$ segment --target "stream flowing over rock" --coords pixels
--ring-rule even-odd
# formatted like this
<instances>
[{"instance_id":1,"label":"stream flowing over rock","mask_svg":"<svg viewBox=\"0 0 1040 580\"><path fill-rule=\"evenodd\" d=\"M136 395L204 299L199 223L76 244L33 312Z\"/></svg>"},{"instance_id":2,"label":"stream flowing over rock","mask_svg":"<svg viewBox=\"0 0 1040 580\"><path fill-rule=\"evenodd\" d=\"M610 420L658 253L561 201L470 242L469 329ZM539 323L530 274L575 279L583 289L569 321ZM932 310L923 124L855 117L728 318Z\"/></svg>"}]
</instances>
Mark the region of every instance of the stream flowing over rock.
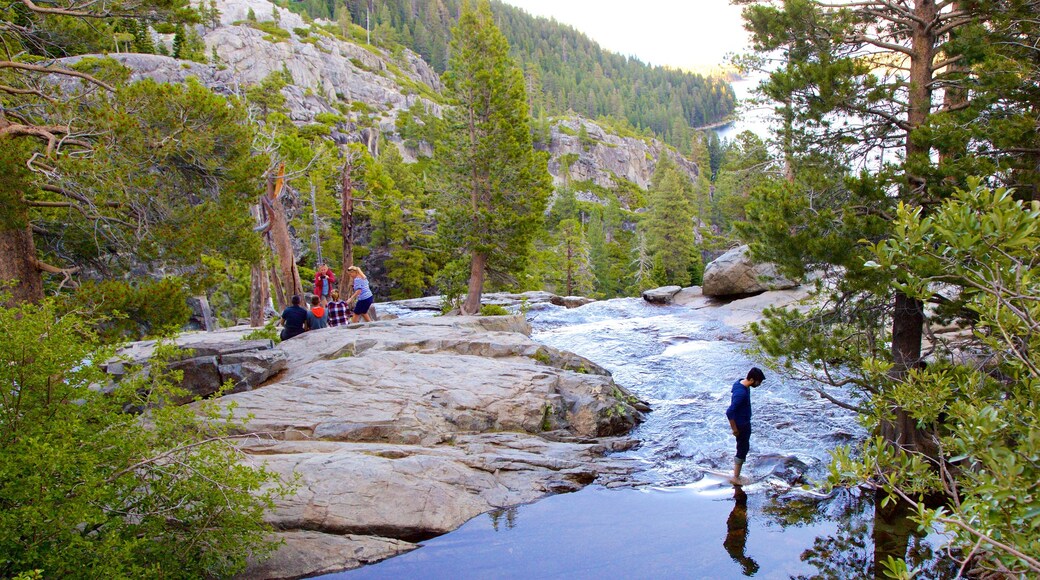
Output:
<instances>
[{"instance_id":1,"label":"stream flowing over rock","mask_svg":"<svg viewBox=\"0 0 1040 580\"><path fill-rule=\"evenodd\" d=\"M260 387L226 396L221 401L235 402L235 417L252 416L247 429L258 434L240 444L249 462L265 465L288 481L299 476L298 492L282 500L266 517L276 530L273 539L285 541L270 560L252 563L243 578L290 578L354 567L412 549L415 542L451 531L480 513L530 502L550 494L575 491L593 482L607 484L624 479L635 467L634 461L604 457L607 452L631 448L636 442L624 437L650 408L612 380L608 372L585 358L532 341L528 323L520 316L452 317L394 320L316 330L259 352L276 352L286 367ZM191 335L182 341L213 357L203 344L241 344L247 350L256 350L256 341L241 341L245 329ZM145 361L152 345L139 343L126 351L133 360Z\"/></svg>"}]
</instances>

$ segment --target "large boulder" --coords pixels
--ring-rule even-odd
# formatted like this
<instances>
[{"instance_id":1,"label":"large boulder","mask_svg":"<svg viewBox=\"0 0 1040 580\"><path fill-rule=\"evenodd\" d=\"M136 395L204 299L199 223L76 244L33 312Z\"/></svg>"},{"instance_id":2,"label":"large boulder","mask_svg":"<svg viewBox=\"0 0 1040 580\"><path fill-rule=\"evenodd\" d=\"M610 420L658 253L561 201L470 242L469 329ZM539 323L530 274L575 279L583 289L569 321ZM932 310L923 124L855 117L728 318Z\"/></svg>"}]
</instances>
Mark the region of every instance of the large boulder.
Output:
<instances>
[{"instance_id":1,"label":"large boulder","mask_svg":"<svg viewBox=\"0 0 1040 580\"><path fill-rule=\"evenodd\" d=\"M183 372L181 386L188 391L188 399L198 396L207 397L217 392L229 380L233 385L231 392L242 392L255 388L288 367L289 355L283 350L277 349L270 339L244 340L244 332L215 332L211 333L191 333L179 336L173 343L183 350L178 358L169 362L169 369ZM142 341L128 345L117 353L117 358L107 364L106 370L113 379L119 381L131 368L147 368L157 343L156 341Z\"/></svg>"},{"instance_id":2,"label":"large boulder","mask_svg":"<svg viewBox=\"0 0 1040 580\"><path fill-rule=\"evenodd\" d=\"M673 297L677 295L682 289L680 286L666 286L653 289L645 290L642 294L643 299L652 304L668 304L672 302Z\"/></svg>"},{"instance_id":3,"label":"large boulder","mask_svg":"<svg viewBox=\"0 0 1040 580\"><path fill-rule=\"evenodd\" d=\"M798 283L787 279L779 274L775 265L771 263L754 263L749 256L749 246L744 245L727 252L707 265L704 272L702 289L703 295L715 297L748 296L771 290L791 289L797 287Z\"/></svg>"}]
</instances>

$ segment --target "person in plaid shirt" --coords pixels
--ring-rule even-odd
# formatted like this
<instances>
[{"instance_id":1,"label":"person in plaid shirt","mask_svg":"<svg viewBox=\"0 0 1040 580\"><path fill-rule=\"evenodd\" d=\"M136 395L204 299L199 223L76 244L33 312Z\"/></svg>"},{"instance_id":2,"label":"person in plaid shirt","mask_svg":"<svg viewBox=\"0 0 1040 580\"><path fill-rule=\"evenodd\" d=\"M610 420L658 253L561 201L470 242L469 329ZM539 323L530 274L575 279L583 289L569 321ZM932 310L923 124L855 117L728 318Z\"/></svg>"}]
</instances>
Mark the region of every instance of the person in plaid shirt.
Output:
<instances>
[{"instance_id":1,"label":"person in plaid shirt","mask_svg":"<svg viewBox=\"0 0 1040 580\"><path fill-rule=\"evenodd\" d=\"M328 326L333 327L347 324L353 312L346 302L340 300L339 290L333 289L330 293L331 301L326 305L326 309L328 320Z\"/></svg>"}]
</instances>

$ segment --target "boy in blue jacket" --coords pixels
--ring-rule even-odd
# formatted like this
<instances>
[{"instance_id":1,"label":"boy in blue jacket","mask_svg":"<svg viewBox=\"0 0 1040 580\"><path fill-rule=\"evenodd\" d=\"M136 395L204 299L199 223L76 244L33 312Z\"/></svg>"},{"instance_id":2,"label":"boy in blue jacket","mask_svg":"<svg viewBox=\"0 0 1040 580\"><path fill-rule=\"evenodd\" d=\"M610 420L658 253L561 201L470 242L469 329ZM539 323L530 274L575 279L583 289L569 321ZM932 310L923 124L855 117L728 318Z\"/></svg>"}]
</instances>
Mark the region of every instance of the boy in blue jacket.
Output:
<instances>
[{"instance_id":1,"label":"boy in blue jacket","mask_svg":"<svg viewBox=\"0 0 1040 580\"><path fill-rule=\"evenodd\" d=\"M736 485L741 483L740 474L748 452L751 432L751 415L750 388L760 386L765 379L763 371L756 367L752 367L744 379L736 381L732 387L731 403L726 412L733 434L736 438L737 448L732 480Z\"/></svg>"}]
</instances>

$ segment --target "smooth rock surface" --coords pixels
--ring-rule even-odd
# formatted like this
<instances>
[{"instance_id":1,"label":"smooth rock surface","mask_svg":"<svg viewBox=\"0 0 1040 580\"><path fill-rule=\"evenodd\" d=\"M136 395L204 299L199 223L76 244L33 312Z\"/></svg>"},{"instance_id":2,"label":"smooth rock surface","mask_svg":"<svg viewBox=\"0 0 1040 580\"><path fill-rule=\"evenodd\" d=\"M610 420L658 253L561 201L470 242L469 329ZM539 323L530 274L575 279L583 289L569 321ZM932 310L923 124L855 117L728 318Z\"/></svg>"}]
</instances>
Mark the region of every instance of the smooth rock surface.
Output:
<instances>
[{"instance_id":1,"label":"smooth rock surface","mask_svg":"<svg viewBox=\"0 0 1040 580\"><path fill-rule=\"evenodd\" d=\"M266 518L286 543L269 561L251 563L243 578L289 578L351 568L410 549L415 542L450 531L482 512L534 501L548 494L575 491L593 482L618 484L636 467L633 461L610 458L606 453L631 448L635 442L622 437L635 426L650 407L613 382L607 372L587 359L534 342L523 316L466 317L468 316L399 319L316 330L284 342L272 349L284 355L289 367L258 389L226 395L222 400L235 403L235 417L252 417L247 429L256 435L239 444L250 462L264 465L287 480L299 477L298 492L280 500ZM209 353L223 341L189 339ZM143 357L149 344L130 349ZM224 366L235 364L233 355L225 355ZM242 342L238 331L222 333Z\"/></svg>"},{"instance_id":2,"label":"smooth rock surface","mask_svg":"<svg viewBox=\"0 0 1040 580\"><path fill-rule=\"evenodd\" d=\"M645 290L642 294L643 299L652 304L668 304L672 302L673 297L679 293L682 289L680 286L666 286L653 289Z\"/></svg>"},{"instance_id":3,"label":"smooth rock surface","mask_svg":"<svg viewBox=\"0 0 1040 580\"><path fill-rule=\"evenodd\" d=\"M745 245L729 251L706 266L704 271L702 291L706 296L720 297L749 295L770 290L790 289L797 287L798 283L787 279L779 274L774 264L766 263L756 264L749 258L749 246Z\"/></svg>"}]
</instances>

